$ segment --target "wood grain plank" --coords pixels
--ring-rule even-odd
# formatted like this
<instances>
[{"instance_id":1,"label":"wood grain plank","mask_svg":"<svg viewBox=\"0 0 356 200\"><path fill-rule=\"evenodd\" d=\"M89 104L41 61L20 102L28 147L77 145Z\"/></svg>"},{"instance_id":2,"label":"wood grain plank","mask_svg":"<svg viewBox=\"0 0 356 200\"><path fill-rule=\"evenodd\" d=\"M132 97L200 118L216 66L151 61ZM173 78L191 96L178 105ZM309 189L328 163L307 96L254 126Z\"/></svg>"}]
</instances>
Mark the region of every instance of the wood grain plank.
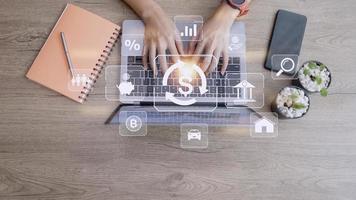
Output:
<instances>
[{"instance_id":1,"label":"wood grain plank","mask_svg":"<svg viewBox=\"0 0 356 200\"><path fill-rule=\"evenodd\" d=\"M281 120L279 124L279 136L274 139L259 139L251 138L247 129L232 127L209 129L209 148L205 150L184 150L179 148L179 127L149 127L147 138L128 138L119 136L117 127L103 124L119 102L106 102L104 93L105 81L102 75L87 103L81 106L43 87L29 81L24 76L68 1L119 24L125 19L137 19L135 13L119 0L55 0L0 0L0 189L0 200L103 199L107 200L166 199L284 199L300 200L305 199L355 200L356 176L356 126L354 122L356 115L354 101L356 97L355 60L354 54L356 47L355 10L356 6L352 0L345 0L336 7L333 0L279 0L257 1L252 5L250 14L242 20L246 21L248 39L247 44L248 71L263 73L266 78L266 105L262 110L267 111L278 90L291 83L287 81L272 81L269 73L263 66L275 14L278 9L285 9L308 15L308 23L300 63L315 58L328 65L334 75L329 97L325 98L312 94L312 108L304 118L296 120ZM178 15L202 15L206 20L221 1L217 0L204 1L174 0L157 0L171 17ZM109 64L120 64L119 42L109 60Z\"/></svg>"}]
</instances>

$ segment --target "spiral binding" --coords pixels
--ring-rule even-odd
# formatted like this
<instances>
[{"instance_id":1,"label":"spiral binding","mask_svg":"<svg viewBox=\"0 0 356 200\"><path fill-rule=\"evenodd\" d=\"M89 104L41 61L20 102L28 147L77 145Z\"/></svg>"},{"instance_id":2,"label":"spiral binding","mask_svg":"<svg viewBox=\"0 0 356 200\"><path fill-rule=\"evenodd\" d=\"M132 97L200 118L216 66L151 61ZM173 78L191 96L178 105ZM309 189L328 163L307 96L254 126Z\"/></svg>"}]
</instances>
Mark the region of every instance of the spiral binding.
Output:
<instances>
[{"instance_id":1,"label":"spiral binding","mask_svg":"<svg viewBox=\"0 0 356 200\"><path fill-rule=\"evenodd\" d=\"M102 70L106 64L106 62L108 59L117 41L120 36L120 30L116 28L115 29L107 43L103 51L92 70L93 70L90 75L89 80L83 88L81 92L81 95L77 97L83 101L81 102L85 101L94 87L94 85L99 77L99 74L100 76Z\"/></svg>"}]
</instances>

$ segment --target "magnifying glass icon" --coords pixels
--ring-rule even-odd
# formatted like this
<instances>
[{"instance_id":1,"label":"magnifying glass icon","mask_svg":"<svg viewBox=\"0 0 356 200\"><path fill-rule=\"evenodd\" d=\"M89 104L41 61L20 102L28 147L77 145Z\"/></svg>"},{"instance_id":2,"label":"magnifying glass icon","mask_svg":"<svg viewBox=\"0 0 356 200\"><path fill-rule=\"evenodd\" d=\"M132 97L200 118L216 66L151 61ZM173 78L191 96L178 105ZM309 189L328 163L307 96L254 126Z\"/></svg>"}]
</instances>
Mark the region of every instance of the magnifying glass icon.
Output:
<instances>
[{"instance_id":1,"label":"magnifying glass icon","mask_svg":"<svg viewBox=\"0 0 356 200\"><path fill-rule=\"evenodd\" d=\"M281 74L284 72L292 72L295 68L295 63L293 59L286 57L288 58L284 58L281 62L280 67L281 68L279 72L275 75L278 77L282 75ZM290 65L286 64L288 63L292 63Z\"/></svg>"}]
</instances>

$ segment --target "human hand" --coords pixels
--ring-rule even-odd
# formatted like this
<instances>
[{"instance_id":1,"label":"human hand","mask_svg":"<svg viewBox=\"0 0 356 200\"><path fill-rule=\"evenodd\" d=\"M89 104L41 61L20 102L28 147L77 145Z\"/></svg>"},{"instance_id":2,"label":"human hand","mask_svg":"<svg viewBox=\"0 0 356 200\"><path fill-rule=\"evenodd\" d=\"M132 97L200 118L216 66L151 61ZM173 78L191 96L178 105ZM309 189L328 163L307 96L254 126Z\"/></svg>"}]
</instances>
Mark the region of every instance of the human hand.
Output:
<instances>
[{"instance_id":1,"label":"human hand","mask_svg":"<svg viewBox=\"0 0 356 200\"><path fill-rule=\"evenodd\" d=\"M143 65L146 70L148 66L148 59L155 76L157 75L157 66L155 62L156 55L160 55L159 59L161 71L165 72L168 68L167 63L166 52L167 49L171 55L176 55L183 54L183 46L178 37L176 33L176 28L174 24L162 10L158 8L147 16L143 18L145 25L145 34L143 54ZM175 62L179 61L177 56L172 56L173 61Z\"/></svg>"},{"instance_id":2,"label":"human hand","mask_svg":"<svg viewBox=\"0 0 356 200\"><path fill-rule=\"evenodd\" d=\"M208 56L204 58L202 66L202 70L208 74L216 69L219 60L221 55L223 58L223 65L221 70L221 74L225 74L228 64L228 50L230 39L230 30L232 25L236 18L239 14L239 10L231 8L227 3L222 3L211 18L205 23L203 27L200 31L199 36L195 40L190 42L189 47L189 54L200 55L212 55L215 57ZM252 0L247 0L249 4ZM212 60L216 58L216 61Z\"/></svg>"}]
</instances>

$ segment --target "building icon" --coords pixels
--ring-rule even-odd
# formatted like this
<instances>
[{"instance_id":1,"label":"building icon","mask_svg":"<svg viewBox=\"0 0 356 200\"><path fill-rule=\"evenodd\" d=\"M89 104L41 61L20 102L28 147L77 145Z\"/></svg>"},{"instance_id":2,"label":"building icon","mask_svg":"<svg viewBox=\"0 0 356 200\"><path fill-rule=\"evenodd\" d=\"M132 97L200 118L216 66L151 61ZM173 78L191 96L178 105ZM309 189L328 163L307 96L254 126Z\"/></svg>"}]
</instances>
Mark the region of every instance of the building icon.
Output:
<instances>
[{"instance_id":1,"label":"building icon","mask_svg":"<svg viewBox=\"0 0 356 200\"><path fill-rule=\"evenodd\" d=\"M246 80L244 80L240 82L240 83L233 87L237 89L237 99L233 101L236 103L245 103L256 102L255 98L254 100L253 97L253 89L256 87L250 83Z\"/></svg>"},{"instance_id":2,"label":"building icon","mask_svg":"<svg viewBox=\"0 0 356 200\"><path fill-rule=\"evenodd\" d=\"M274 123L271 121L265 118L263 118L259 120L254 123L255 133L274 133Z\"/></svg>"}]
</instances>

